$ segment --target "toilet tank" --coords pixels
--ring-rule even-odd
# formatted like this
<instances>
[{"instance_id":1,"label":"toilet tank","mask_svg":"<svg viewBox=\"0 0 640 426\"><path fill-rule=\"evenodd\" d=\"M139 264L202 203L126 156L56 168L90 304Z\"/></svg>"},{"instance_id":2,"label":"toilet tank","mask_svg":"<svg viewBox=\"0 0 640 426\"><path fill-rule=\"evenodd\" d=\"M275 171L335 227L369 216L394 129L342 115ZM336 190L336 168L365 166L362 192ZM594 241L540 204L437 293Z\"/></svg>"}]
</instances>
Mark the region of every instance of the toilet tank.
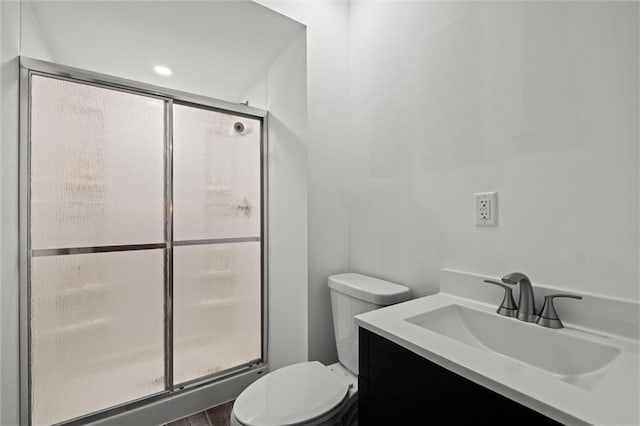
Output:
<instances>
[{"instance_id":1,"label":"toilet tank","mask_svg":"<svg viewBox=\"0 0 640 426\"><path fill-rule=\"evenodd\" d=\"M405 301L410 298L410 293L407 287L387 281L355 273L346 273L329 276L328 285L330 289L333 323L339 361L354 374L358 375L358 328L354 323L354 316L382 307Z\"/></svg>"}]
</instances>

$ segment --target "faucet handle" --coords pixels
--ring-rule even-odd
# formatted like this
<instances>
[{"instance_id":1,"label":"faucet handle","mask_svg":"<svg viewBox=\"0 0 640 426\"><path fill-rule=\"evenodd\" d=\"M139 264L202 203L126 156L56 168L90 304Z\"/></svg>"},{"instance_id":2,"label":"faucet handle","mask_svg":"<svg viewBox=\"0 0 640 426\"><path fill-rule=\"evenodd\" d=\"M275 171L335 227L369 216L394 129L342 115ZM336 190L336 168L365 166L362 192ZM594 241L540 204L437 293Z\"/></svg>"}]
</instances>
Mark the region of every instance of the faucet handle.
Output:
<instances>
[{"instance_id":1,"label":"faucet handle","mask_svg":"<svg viewBox=\"0 0 640 426\"><path fill-rule=\"evenodd\" d=\"M509 317L517 317L517 306L513 297L512 288L507 285L500 282L495 281L491 280L484 280L484 282L496 285L502 287L505 291L504 297L502 302L496 312L501 315Z\"/></svg>"},{"instance_id":2,"label":"faucet handle","mask_svg":"<svg viewBox=\"0 0 640 426\"><path fill-rule=\"evenodd\" d=\"M556 298L564 298L583 299L583 297L581 296L569 294L550 294L545 297L544 303L540 313L536 319L536 323L542 326L550 328L558 329L564 327L557 314L553 301Z\"/></svg>"}]
</instances>

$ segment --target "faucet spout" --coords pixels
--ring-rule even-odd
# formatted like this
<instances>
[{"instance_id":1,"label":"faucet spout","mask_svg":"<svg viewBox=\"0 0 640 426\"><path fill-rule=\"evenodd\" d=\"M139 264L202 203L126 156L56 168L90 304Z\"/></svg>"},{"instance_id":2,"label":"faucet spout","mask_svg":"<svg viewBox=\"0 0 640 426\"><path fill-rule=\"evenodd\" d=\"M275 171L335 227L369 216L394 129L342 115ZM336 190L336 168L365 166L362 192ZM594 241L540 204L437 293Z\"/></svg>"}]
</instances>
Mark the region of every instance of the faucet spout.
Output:
<instances>
[{"instance_id":1,"label":"faucet spout","mask_svg":"<svg viewBox=\"0 0 640 426\"><path fill-rule=\"evenodd\" d=\"M503 276L502 281L509 284L519 284L519 297L517 317L520 321L532 322L536 322L535 302L533 290L530 280L526 275L518 272L514 272Z\"/></svg>"}]
</instances>

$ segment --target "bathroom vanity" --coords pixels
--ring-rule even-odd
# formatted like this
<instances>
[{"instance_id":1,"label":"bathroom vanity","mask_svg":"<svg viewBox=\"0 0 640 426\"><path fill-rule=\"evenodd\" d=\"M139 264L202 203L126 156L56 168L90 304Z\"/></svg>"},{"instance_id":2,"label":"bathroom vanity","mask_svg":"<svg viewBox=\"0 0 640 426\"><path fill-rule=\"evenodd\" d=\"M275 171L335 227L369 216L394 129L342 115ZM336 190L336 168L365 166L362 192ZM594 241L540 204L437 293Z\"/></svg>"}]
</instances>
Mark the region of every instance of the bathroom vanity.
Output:
<instances>
[{"instance_id":1,"label":"bathroom vanity","mask_svg":"<svg viewBox=\"0 0 640 426\"><path fill-rule=\"evenodd\" d=\"M568 424L572 425L591 424L636 425L640 423L640 370L638 316L639 310L637 302L586 294L581 302L558 305L566 328L552 329L495 313L503 294L482 281L488 277L442 270L439 293L355 316L355 321L359 328L359 421L361 425L417 424ZM537 285L536 289L536 307L541 306L540 299L549 294L567 290Z\"/></svg>"},{"instance_id":2,"label":"bathroom vanity","mask_svg":"<svg viewBox=\"0 0 640 426\"><path fill-rule=\"evenodd\" d=\"M360 355L358 385L359 391L358 409L360 426L403 424L465 424L469 425L500 424L541 425L558 425L555 421L506 397L475 383L432 362L368 330L361 328L359 334L359 351Z\"/></svg>"}]
</instances>

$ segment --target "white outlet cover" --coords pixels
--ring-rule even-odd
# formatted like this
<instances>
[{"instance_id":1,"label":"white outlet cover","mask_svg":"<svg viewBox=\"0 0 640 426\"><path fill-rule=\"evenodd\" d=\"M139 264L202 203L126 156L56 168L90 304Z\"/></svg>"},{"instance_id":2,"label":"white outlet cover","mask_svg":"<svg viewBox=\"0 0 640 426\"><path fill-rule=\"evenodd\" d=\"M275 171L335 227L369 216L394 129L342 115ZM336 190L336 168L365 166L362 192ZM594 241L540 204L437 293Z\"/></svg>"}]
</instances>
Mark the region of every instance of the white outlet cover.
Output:
<instances>
[{"instance_id":1,"label":"white outlet cover","mask_svg":"<svg viewBox=\"0 0 640 426\"><path fill-rule=\"evenodd\" d=\"M498 214L497 196L497 192L486 192L482 193L475 193L474 196L475 202L474 204L475 226L497 226L497 212Z\"/></svg>"}]
</instances>

